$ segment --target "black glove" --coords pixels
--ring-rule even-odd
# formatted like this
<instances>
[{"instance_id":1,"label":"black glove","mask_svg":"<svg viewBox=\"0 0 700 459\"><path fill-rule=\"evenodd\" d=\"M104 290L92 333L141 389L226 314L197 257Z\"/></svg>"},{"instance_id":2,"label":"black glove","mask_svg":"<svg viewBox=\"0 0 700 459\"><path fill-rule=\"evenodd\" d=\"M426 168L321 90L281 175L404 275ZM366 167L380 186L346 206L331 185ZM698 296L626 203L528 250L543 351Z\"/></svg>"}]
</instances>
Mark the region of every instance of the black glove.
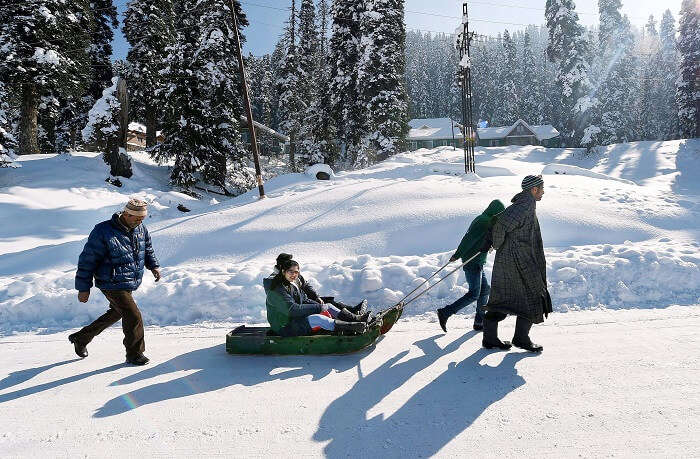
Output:
<instances>
[{"instance_id":1,"label":"black glove","mask_svg":"<svg viewBox=\"0 0 700 459\"><path fill-rule=\"evenodd\" d=\"M484 239L482 240L482 244L479 251L483 253L487 252L491 249L493 244L491 228L489 228L489 229L484 236Z\"/></svg>"}]
</instances>

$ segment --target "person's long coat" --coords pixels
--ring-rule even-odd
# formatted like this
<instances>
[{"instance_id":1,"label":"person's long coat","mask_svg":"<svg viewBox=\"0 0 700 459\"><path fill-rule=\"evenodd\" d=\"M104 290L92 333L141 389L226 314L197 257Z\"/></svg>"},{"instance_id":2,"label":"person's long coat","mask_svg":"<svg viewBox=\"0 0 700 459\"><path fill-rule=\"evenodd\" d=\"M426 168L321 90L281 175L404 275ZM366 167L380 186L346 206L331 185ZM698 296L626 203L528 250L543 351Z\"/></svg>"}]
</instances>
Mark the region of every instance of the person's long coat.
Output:
<instances>
[{"instance_id":1,"label":"person's long coat","mask_svg":"<svg viewBox=\"0 0 700 459\"><path fill-rule=\"evenodd\" d=\"M492 275L492 282L489 302L485 310L521 316L535 323L542 323L544 314L551 311L551 303L546 287L546 265L539 223L535 212L536 202L530 191L524 191L514 196L511 204L499 217L493 228L493 247L496 251Z\"/></svg>"}]
</instances>

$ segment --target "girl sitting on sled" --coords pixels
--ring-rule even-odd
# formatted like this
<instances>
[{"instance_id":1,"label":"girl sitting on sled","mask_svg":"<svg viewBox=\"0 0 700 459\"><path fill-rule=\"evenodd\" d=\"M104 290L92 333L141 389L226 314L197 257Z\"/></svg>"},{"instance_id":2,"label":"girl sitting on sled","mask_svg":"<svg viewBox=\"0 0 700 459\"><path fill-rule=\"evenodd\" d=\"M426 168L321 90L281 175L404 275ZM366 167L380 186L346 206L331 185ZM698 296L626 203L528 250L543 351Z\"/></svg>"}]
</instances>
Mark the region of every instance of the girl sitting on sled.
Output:
<instances>
[{"instance_id":1,"label":"girl sitting on sled","mask_svg":"<svg viewBox=\"0 0 700 459\"><path fill-rule=\"evenodd\" d=\"M271 329L281 336L298 336L311 334L315 331L322 330L341 332L364 333L367 328L367 322L370 316L370 311L362 313L365 304L364 300L358 307L360 314L353 313L347 305L335 301L331 298L320 297L310 285L306 283L300 273L300 265L292 259L292 255L283 253L277 257L274 274L262 281L267 293L266 303L267 316Z\"/></svg>"}]
</instances>

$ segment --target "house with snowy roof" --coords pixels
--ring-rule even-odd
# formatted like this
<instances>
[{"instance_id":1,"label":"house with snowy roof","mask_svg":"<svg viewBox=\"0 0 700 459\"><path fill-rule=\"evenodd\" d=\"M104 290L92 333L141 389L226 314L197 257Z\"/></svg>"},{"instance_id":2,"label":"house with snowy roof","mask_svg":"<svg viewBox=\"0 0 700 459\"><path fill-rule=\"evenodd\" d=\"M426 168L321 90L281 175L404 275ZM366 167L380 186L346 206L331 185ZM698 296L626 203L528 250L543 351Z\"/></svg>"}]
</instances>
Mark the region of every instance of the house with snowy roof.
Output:
<instances>
[{"instance_id":1,"label":"house with snowy roof","mask_svg":"<svg viewBox=\"0 0 700 459\"><path fill-rule=\"evenodd\" d=\"M560 132L551 125L530 125L520 118L513 125L507 126L477 128L477 145L485 147L513 145L539 145L547 147L560 147ZM448 118L433 118L431 119L413 119L408 122L410 128L407 138L409 150L413 151L420 148L433 148L441 146L447 146L462 147L462 139L461 124Z\"/></svg>"},{"instance_id":2,"label":"house with snowy roof","mask_svg":"<svg viewBox=\"0 0 700 459\"><path fill-rule=\"evenodd\" d=\"M407 137L408 147L411 152L420 148L432 148L442 146L447 146L462 147L462 134L460 129L461 125L449 118L434 118L430 119L413 119L408 122L410 128Z\"/></svg>"},{"instance_id":3,"label":"house with snowy roof","mask_svg":"<svg viewBox=\"0 0 700 459\"><path fill-rule=\"evenodd\" d=\"M560 147L560 135L559 131L549 124L541 125L530 125L520 118L513 125L509 126L477 128L477 139L478 145L486 147L512 145L539 145L547 147Z\"/></svg>"}]
</instances>

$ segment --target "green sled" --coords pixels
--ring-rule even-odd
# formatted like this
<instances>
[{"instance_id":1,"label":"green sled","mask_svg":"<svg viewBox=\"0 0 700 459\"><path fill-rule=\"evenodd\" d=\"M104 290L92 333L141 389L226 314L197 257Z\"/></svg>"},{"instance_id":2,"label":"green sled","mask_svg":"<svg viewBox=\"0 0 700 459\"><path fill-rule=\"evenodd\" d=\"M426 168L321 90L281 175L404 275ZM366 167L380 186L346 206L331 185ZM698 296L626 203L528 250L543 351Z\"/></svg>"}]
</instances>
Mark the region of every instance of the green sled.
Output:
<instances>
[{"instance_id":1,"label":"green sled","mask_svg":"<svg viewBox=\"0 0 700 459\"><path fill-rule=\"evenodd\" d=\"M237 327L226 335L226 351L231 354L289 355L345 354L358 351L371 345L382 335L389 331L396 322L402 315L404 304L400 303L378 313L370 323L368 329L364 334L358 335L317 334L304 336L288 337L282 337L271 331L269 327L251 327L244 325Z\"/></svg>"}]
</instances>

